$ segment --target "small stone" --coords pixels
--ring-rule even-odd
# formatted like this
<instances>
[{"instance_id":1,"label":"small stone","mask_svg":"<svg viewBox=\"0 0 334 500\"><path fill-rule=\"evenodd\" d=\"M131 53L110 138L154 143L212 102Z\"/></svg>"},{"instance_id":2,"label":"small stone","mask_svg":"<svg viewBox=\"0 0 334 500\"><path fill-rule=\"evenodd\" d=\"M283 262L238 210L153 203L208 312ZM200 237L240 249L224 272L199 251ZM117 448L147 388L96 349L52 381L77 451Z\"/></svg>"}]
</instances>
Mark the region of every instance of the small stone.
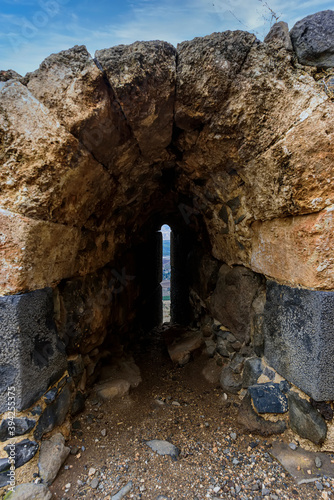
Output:
<instances>
[{"instance_id":1,"label":"small stone","mask_svg":"<svg viewBox=\"0 0 334 500\"><path fill-rule=\"evenodd\" d=\"M88 476L92 476L96 473L96 469L91 467L88 472Z\"/></svg>"},{"instance_id":2,"label":"small stone","mask_svg":"<svg viewBox=\"0 0 334 500\"><path fill-rule=\"evenodd\" d=\"M266 496L270 494L270 490L264 487L262 489L262 496Z\"/></svg>"},{"instance_id":3,"label":"small stone","mask_svg":"<svg viewBox=\"0 0 334 500\"><path fill-rule=\"evenodd\" d=\"M287 412L288 408L288 400L286 396L279 390L279 385L275 383L269 382L270 383L258 384L249 387L248 390L251 395L254 406L258 413L283 413Z\"/></svg>"},{"instance_id":4,"label":"small stone","mask_svg":"<svg viewBox=\"0 0 334 500\"><path fill-rule=\"evenodd\" d=\"M27 484L21 484L15 487L14 492L9 496L13 500L32 499L37 500L51 500L52 496L51 492L49 490L45 484L25 483Z\"/></svg>"},{"instance_id":5,"label":"small stone","mask_svg":"<svg viewBox=\"0 0 334 500\"><path fill-rule=\"evenodd\" d=\"M149 446L152 450L156 452L160 455L169 455L174 458L176 459L179 455L180 451L177 447L167 441L161 440L152 440L150 441L146 441L147 446Z\"/></svg>"},{"instance_id":6,"label":"small stone","mask_svg":"<svg viewBox=\"0 0 334 500\"><path fill-rule=\"evenodd\" d=\"M178 406L178 407L182 405L177 401L173 401L172 404L174 406Z\"/></svg>"},{"instance_id":7,"label":"small stone","mask_svg":"<svg viewBox=\"0 0 334 500\"><path fill-rule=\"evenodd\" d=\"M91 481L90 486L92 489L96 489L98 487L99 483L100 482L98 478L95 478Z\"/></svg>"},{"instance_id":8,"label":"small stone","mask_svg":"<svg viewBox=\"0 0 334 500\"><path fill-rule=\"evenodd\" d=\"M231 438L234 442L237 438L237 434L234 432L233 431L230 435Z\"/></svg>"},{"instance_id":9,"label":"small stone","mask_svg":"<svg viewBox=\"0 0 334 500\"><path fill-rule=\"evenodd\" d=\"M234 464L232 465L238 465L240 463L238 459L234 458L236 459L233 459L232 463Z\"/></svg>"},{"instance_id":10,"label":"small stone","mask_svg":"<svg viewBox=\"0 0 334 500\"><path fill-rule=\"evenodd\" d=\"M42 442L40 452L38 465L40 477L42 478L44 482L50 485L56 477L62 465L68 456L70 452L70 448L65 446L65 439L61 433L57 433L48 440Z\"/></svg>"},{"instance_id":11,"label":"small stone","mask_svg":"<svg viewBox=\"0 0 334 500\"><path fill-rule=\"evenodd\" d=\"M70 454L72 455L76 455L79 451L79 447L77 446L73 446L71 449Z\"/></svg>"},{"instance_id":12,"label":"small stone","mask_svg":"<svg viewBox=\"0 0 334 500\"><path fill-rule=\"evenodd\" d=\"M297 445L296 444L291 442L290 444L289 442L289 448L290 446L291 450L295 451L297 449Z\"/></svg>"},{"instance_id":13,"label":"small stone","mask_svg":"<svg viewBox=\"0 0 334 500\"><path fill-rule=\"evenodd\" d=\"M318 490L321 491L325 488L324 487L322 483L318 481L315 481L315 485Z\"/></svg>"},{"instance_id":14,"label":"small stone","mask_svg":"<svg viewBox=\"0 0 334 500\"><path fill-rule=\"evenodd\" d=\"M102 429L101 431L101 435L104 437L106 437L107 431L106 429Z\"/></svg>"},{"instance_id":15,"label":"small stone","mask_svg":"<svg viewBox=\"0 0 334 500\"><path fill-rule=\"evenodd\" d=\"M315 464L317 468L321 468L322 466L322 462L320 458L321 457L316 456L315 459Z\"/></svg>"}]
</instances>

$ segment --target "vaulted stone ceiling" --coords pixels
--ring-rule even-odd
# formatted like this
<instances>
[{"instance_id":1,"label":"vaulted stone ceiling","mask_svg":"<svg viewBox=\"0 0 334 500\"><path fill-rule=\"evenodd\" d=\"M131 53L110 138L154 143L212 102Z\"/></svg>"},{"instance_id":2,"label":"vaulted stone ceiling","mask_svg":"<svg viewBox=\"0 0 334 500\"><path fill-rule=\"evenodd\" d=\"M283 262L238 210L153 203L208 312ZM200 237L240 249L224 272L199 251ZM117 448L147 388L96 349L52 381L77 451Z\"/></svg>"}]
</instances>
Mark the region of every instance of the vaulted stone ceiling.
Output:
<instances>
[{"instance_id":1,"label":"vaulted stone ceiling","mask_svg":"<svg viewBox=\"0 0 334 500\"><path fill-rule=\"evenodd\" d=\"M313 288L334 289L332 245L333 221L333 192L334 104L315 80L316 68L299 65L284 33L263 44L248 32L236 31L215 34L180 44L177 49L164 42L143 42L98 51L94 60L82 45L48 57L35 72L22 77L8 75L1 84L0 119L1 168L0 221L2 265L1 274L1 294L14 293L39 288L77 274L84 275L104 266L132 241L146 237L141 231L158 212L164 217L178 215L190 221L200 215L208 234L214 257L231 265L242 264L279 281Z\"/></svg>"}]
</instances>

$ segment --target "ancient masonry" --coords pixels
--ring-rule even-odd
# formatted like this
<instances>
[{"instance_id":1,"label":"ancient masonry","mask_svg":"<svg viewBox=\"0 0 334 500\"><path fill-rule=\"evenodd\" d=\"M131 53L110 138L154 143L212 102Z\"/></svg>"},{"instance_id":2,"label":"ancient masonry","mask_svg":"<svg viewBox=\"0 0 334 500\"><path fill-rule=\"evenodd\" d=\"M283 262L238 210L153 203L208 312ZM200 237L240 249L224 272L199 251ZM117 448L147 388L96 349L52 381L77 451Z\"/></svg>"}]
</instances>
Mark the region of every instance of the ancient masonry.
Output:
<instances>
[{"instance_id":1,"label":"ancient masonry","mask_svg":"<svg viewBox=\"0 0 334 500\"><path fill-rule=\"evenodd\" d=\"M86 388L94 382L105 352L119 352L140 331L149 330L161 321L159 252L161 223L171 224L174 242L172 321L199 326L208 351L220 364L222 389L243 395L240 420L261 432L281 432L288 426L323 450L334 451L333 401L334 397L334 107L332 90L334 86L334 11L326 11L303 19L289 32L286 23L276 23L263 43L243 31L217 33L180 44L176 49L164 41L142 42L97 51L93 59L83 45L49 56L35 72L22 77L11 70L0 72L0 105L1 186L0 197L0 326L1 330L0 371L0 487L8 486L10 443L15 442L17 475L30 466L34 472L50 431L68 433L67 420L83 408ZM15 437L10 436L12 402L16 408Z\"/></svg>"}]
</instances>

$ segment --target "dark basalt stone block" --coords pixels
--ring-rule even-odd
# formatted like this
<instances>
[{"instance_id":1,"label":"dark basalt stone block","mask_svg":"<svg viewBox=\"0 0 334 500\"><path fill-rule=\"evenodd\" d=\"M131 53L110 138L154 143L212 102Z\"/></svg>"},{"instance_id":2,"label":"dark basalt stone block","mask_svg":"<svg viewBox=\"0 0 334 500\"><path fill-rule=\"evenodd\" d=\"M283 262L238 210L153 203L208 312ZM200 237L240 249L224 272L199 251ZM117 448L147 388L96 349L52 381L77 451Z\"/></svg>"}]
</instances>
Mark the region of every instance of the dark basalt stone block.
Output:
<instances>
[{"instance_id":1,"label":"dark basalt stone block","mask_svg":"<svg viewBox=\"0 0 334 500\"><path fill-rule=\"evenodd\" d=\"M22 466L33 458L39 448L39 444L37 442L26 439L18 443L15 443L15 445L9 444L4 448L9 457L13 446L14 446L15 452L15 467L18 468Z\"/></svg>"},{"instance_id":2,"label":"dark basalt stone block","mask_svg":"<svg viewBox=\"0 0 334 500\"><path fill-rule=\"evenodd\" d=\"M1 458L0 461L0 472L2 472L7 471L10 467L10 463L8 459L6 458Z\"/></svg>"},{"instance_id":3,"label":"dark basalt stone block","mask_svg":"<svg viewBox=\"0 0 334 500\"><path fill-rule=\"evenodd\" d=\"M242 387L247 388L255 384L263 372L263 368L261 359L257 357L252 357L254 358L249 358L245 360L243 374L242 383Z\"/></svg>"},{"instance_id":4,"label":"dark basalt stone block","mask_svg":"<svg viewBox=\"0 0 334 500\"><path fill-rule=\"evenodd\" d=\"M252 398L253 403L255 408L258 413L283 413L287 412L288 408L288 400L286 396L281 392L279 388L279 384L268 382L270 383L258 384L249 387L248 390Z\"/></svg>"},{"instance_id":5,"label":"dark basalt stone block","mask_svg":"<svg viewBox=\"0 0 334 500\"><path fill-rule=\"evenodd\" d=\"M19 295L0 297L0 329L1 333L0 346L0 413L6 412L8 404L7 390L9 386L15 387L15 408L19 411L27 409L39 399L48 388L52 380L59 378L67 367L64 345L58 335L54 321L53 292L51 287Z\"/></svg>"},{"instance_id":6,"label":"dark basalt stone block","mask_svg":"<svg viewBox=\"0 0 334 500\"><path fill-rule=\"evenodd\" d=\"M47 406L43 412L39 420L36 428L34 432L34 436L36 440L40 440L45 433L51 431L55 427L61 425L64 421L68 412L70 407L71 397L71 390L69 385L66 385L59 395L56 400Z\"/></svg>"},{"instance_id":7,"label":"dark basalt stone block","mask_svg":"<svg viewBox=\"0 0 334 500\"><path fill-rule=\"evenodd\" d=\"M309 440L316 444L320 444L324 442L327 434L327 426L324 419L317 410L313 408L309 402L299 397L299 395L291 390L288 397L289 401L289 413L290 425L293 431L300 435L300 436Z\"/></svg>"},{"instance_id":8,"label":"dark basalt stone block","mask_svg":"<svg viewBox=\"0 0 334 500\"><path fill-rule=\"evenodd\" d=\"M9 484L10 480L9 476L7 472L0 474L0 488L6 487Z\"/></svg>"},{"instance_id":9,"label":"dark basalt stone block","mask_svg":"<svg viewBox=\"0 0 334 500\"><path fill-rule=\"evenodd\" d=\"M263 326L265 341L264 354L269 363L279 374L302 390L316 401L329 401L334 399L334 293L330 292L310 290L285 286L272 281L267 281L267 298L264 313L264 322Z\"/></svg>"},{"instance_id":10,"label":"dark basalt stone block","mask_svg":"<svg viewBox=\"0 0 334 500\"><path fill-rule=\"evenodd\" d=\"M334 10L326 10L308 16L297 22L292 29L290 33L293 47L301 64L314 66L322 68L329 68L334 67Z\"/></svg>"},{"instance_id":11,"label":"dark basalt stone block","mask_svg":"<svg viewBox=\"0 0 334 500\"><path fill-rule=\"evenodd\" d=\"M13 421L15 428L15 436L23 435L27 433L34 428L36 424L36 420L25 418L14 418ZM3 442L11 438L8 431L8 425L12 423L11 420L6 419L1 422L0 429L0 441Z\"/></svg>"}]
</instances>

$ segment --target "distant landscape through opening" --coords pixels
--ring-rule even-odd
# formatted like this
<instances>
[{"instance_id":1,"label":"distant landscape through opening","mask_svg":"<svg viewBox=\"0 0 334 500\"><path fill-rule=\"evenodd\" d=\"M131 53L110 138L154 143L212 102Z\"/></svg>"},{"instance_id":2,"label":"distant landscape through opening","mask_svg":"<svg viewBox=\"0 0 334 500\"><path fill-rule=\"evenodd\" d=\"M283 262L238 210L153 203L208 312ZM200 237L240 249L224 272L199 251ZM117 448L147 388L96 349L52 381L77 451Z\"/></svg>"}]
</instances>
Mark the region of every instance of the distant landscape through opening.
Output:
<instances>
[{"instance_id":1,"label":"distant landscape through opening","mask_svg":"<svg viewBox=\"0 0 334 500\"><path fill-rule=\"evenodd\" d=\"M171 256L170 252L171 234L171 229L168 225L164 225L161 227L162 237L162 280L161 284L162 288L162 299L163 319L163 323L170 322L171 318Z\"/></svg>"}]
</instances>

